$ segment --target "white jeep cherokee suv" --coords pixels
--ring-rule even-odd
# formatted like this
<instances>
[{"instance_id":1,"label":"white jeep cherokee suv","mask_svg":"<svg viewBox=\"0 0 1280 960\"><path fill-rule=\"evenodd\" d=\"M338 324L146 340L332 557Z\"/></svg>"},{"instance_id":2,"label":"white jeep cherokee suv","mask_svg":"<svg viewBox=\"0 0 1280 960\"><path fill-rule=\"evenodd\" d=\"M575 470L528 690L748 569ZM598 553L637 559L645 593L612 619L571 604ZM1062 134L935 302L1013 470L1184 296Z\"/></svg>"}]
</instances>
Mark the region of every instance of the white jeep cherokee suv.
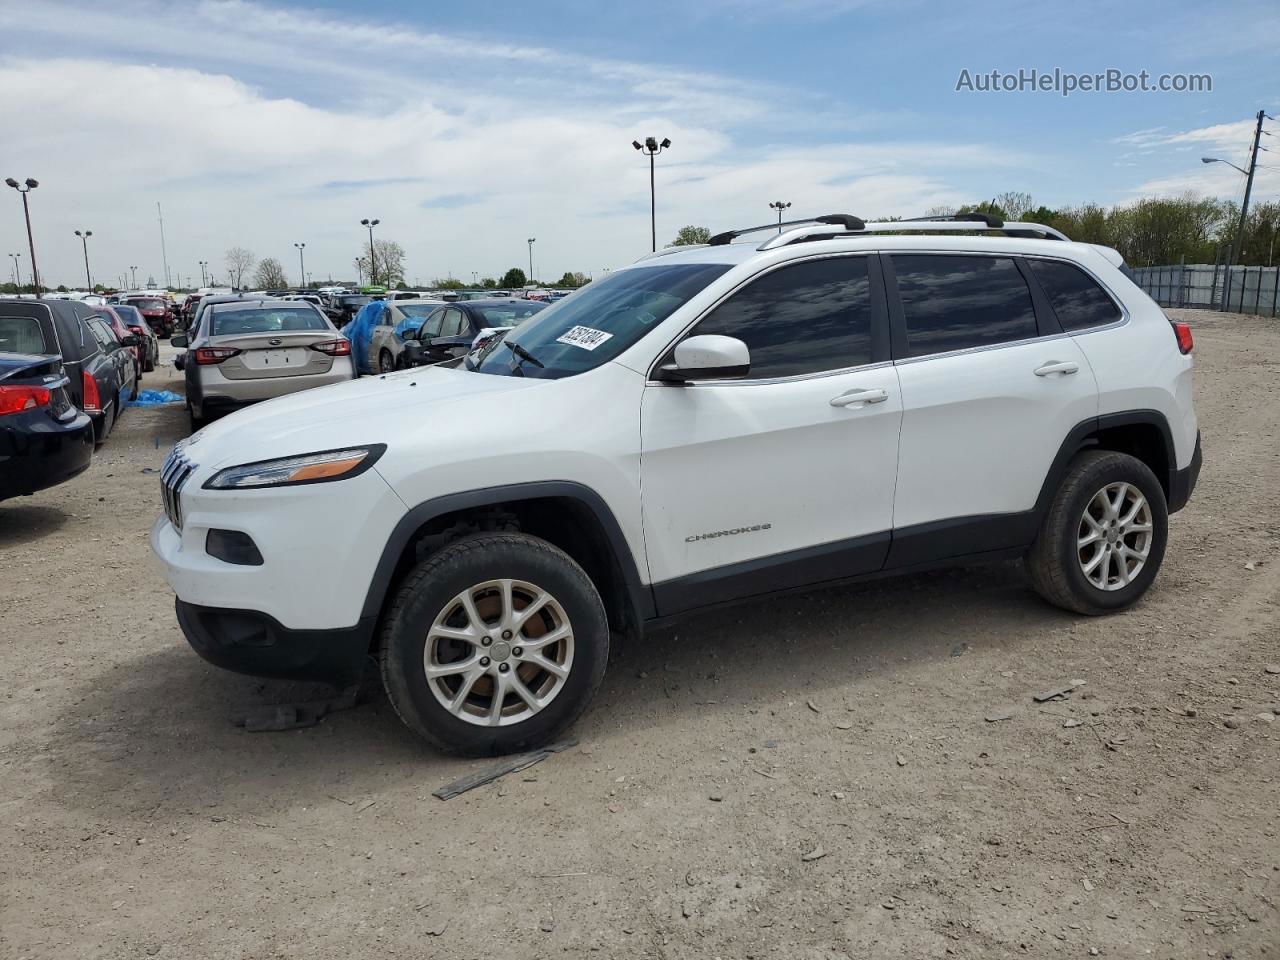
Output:
<instances>
[{"instance_id":1,"label":"white jeep cherokee suv","mask_svg":"<svg viewBox=\"0 0 1280 960\"><path fill-rule=\"evenodd\" d=\"M165 510L150 537L177 597L177 619L193 647L211 663L254 674L353 683L370 654L377 659L389 698L406 724L439 748L475 756L530 748L555 736L583 712L604 675L612 631L632 634L697 609L785 591L971 560L1024 557L1035 589L1053 604L1087 615L1129 607L1151 586L1166 548L1169 514L1185 505L1200 471L1200 446L1192 399L1191 337L1124 275L1116 252L1070 241L1046 227L973 217L869 224L835 215L715 236L708 245L668 250L608 274L458 364L415 369L287 396L229 416L176 445L161 475Z\"/></svg>"}]
</instances>

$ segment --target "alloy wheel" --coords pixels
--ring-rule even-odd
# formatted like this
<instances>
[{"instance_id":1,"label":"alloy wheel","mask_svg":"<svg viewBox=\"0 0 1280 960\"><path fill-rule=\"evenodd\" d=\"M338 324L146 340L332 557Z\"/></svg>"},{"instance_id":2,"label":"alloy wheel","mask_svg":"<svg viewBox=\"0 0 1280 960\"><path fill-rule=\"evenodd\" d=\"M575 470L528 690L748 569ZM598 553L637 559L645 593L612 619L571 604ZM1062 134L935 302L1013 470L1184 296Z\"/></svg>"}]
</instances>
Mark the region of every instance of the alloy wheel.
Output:
<instances>
[{"instance_id":1,"label":"alloy wheel","mask_svg":"<svg viewBox=\"0 0 1280 960\"><path fill-rule=\"evenodd\" d=\"M1125 588L1139 575L1146 564L1153 541L1152 512L1147 499L1138 487L1131 483L1121 481L1108 484L1096 493L1085 506L1077 531L1077 558L1082 572L1094 587L1108 592Z\"/></svg>"},{"instance_id":2,"label":"alloy wheel","mask_svg":"<svg viewBox=\"0 0 1280 960\"><path fill-rule=\"evenodd\" d=\"M481 582L460 592L446 603L429 629L424 650L424 673L433 695L448 712L462 720L480 726L505 726L522 722L544 709L564 688L573 663L574 639L569 617L555 597L535 584L520 580L502 579Z\"/></svg>"}]
</instances>

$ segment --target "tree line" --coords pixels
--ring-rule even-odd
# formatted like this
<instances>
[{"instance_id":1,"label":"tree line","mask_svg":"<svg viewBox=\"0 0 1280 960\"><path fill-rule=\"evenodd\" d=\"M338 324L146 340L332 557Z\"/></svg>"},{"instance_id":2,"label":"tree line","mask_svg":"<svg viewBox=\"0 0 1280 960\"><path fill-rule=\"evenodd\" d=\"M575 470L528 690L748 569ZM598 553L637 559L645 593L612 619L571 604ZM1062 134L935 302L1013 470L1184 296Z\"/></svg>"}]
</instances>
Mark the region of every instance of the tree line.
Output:
<instances>
[{"instance_id":1,"label":"tree line","mask_svg":"<svg viewBox=\"0 0 1280 960\"><path fill-rule=\"evenodd\" d=\"M1190 195L1165 199L1146 199L1110 207L1092 203L1052 209L1035 202L1029 193L1007 192L986 201L955 207L934 207L924 212L931 217L970 212L990 213L1004 220L1040 223L1055 228L1074 241L1100 244L1118 249L1130 266L1213 263L1225 257L1225 246L1235 244L1240 210L1238 203ZM1235 265L1270 266L1277 262L1277 234L1280 230L1280 201L1254 204L1246 221L1242 251L1231 255ZM711 234L707 227L684 226L668 247L705 243ZM873 218L884 221L903 219L897 215Z\"/></svg>"}]
</instances>

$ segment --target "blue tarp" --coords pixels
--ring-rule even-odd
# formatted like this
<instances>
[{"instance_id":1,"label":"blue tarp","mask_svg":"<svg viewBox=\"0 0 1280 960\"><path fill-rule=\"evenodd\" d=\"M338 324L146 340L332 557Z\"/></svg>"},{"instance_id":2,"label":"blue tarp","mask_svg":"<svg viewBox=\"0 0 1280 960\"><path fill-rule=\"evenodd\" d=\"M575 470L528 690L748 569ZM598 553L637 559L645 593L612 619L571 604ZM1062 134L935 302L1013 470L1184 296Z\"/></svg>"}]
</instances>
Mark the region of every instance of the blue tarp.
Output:
<instances>
[{"instance_id":1,"label":"blue tarp","mask_svg":"<svg viewBox=\"0 0 1280 960\"><path fill-rule=\"evenodd\" d=\"M171 403L182 402L184 398L173 392L161 390L141 390L136 399L126 402L130 405L161 405Z\"/></svg>"},{"instance_id":2,"label":"blue tarp","mask_svg":"<svg viewBox=\"0 0 1280 960\"><path fill-rule=\"evenodd\" d=\"M386 301L374 300L362 307L353 319L340 330L341 334L351 341L353 359L359 373L374 373L369 364L369 349L373 328L382 322L382 316L387 306Z\"/></svg>"},{"instance_id":3,"label":"blue tarp","mask_svg":"<svg viewBox=\"0 0 1280 960\"><path fill-rule=\"evenodd\" d=\"M406 315L404 319L394 328L394 334L402 343L412 332L419 330L425 318L422 316L412 316Z\"/></svg>"}]
</instances>

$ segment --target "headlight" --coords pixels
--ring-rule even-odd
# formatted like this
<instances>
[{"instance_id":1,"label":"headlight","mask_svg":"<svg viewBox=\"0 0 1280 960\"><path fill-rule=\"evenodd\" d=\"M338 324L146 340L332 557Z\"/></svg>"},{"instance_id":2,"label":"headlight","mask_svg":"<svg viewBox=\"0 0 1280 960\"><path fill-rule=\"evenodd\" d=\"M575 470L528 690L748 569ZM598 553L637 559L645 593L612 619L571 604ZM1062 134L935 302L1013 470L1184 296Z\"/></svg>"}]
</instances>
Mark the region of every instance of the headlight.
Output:
<instances>
[{"instance_id":1,"label":"headlight","mask_svg":"<svg viewBox=\"0 0 1280 960\"><path fill-rule=\"evenodd\" d=\"M370 468L386 450L386 444L374 444L256 462L227 468L218 472L203 485L204 489L237 489L271 487L329 482L353 477Z\"/></svg>"}]
</instances>

